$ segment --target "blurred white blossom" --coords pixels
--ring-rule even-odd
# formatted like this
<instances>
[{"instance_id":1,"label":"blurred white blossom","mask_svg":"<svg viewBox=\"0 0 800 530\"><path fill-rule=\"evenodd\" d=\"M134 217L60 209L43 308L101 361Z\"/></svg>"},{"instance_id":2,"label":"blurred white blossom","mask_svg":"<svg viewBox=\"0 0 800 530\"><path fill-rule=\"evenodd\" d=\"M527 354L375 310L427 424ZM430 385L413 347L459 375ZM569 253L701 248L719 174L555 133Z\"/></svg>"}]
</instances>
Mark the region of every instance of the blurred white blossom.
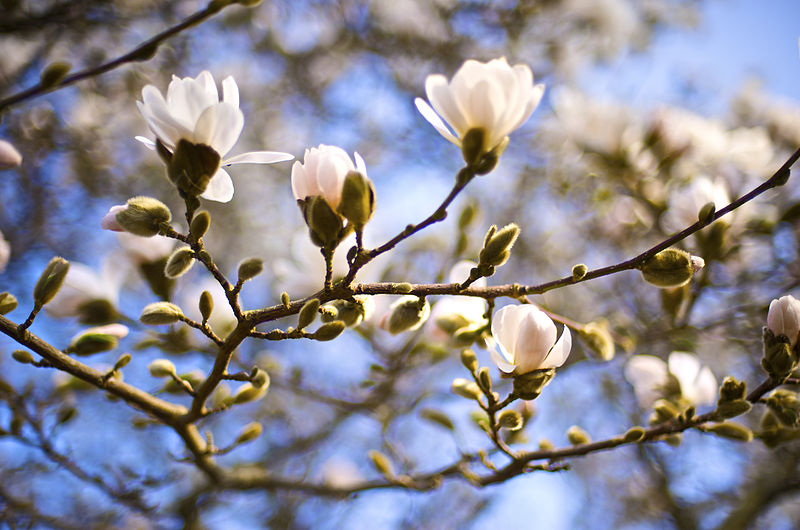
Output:
<instances>
[{"instance_id":1,"label":"blurred white blossom","mask_svg":"<svg viewBox=\"0 0 800 530\"><path fill-rule=\"evenodd\" d=\"M705 405L712 404L716 401L717 393L717 382L711 370L706 366L702 367L697 357L691 353L681 352L673 352L669 355L667 363L657 357L650 355L635 355L628 362L625 368L625 377L633 387L637 400L643 408L650 408L658 399L670 397L670 375L677 381L679 395L692 405Z\"/></svg>"},{"instance_id":2,"label":"blurred white blossom","mask_svg":"<svg viewBox=\"0 0 800 530\"><path fill-rule=\"evenodd\" d=\"M484 315L486 311L486 302L483 298L470 296L451 296L447 295L440 298L433 306L430 321L428 328L433 338L444 342L455 332L462 329L476 329L485 325L487 321ZM449 274L449 283L461 283L468 279L472 268L478 266L475 262L464 260L454 265ZM470 285L477 287L486 287L486 278L480 278Z\"/></svg>"},{"instance_id":3,"label":"blurred white blossom","mask_svg":"<svg viewBox=\"0 0 800 530\"><path fill-rule=\"evenodd\" d=\"M22 161L22 156L12 144L5 140L0 139L0 170L7 169L11 169L19 166Z\"/></svg>"},{"instance_id":4,"label":"blurred white blossom","mask_svg":"<svg viewBox=\"0 0 800 530\"><path fill-rule=\"evenodd\" d=\"M147 238L124 232L117 234L118 241L122 248L125 254L133 264L138 265L145 263L152 263L170 255L175 245L176 240L158 235L153 237Z\"/></svg>"},{"instance_id":5,"label":"blurred white blossom","mask_svg":"<svg viewBox=\"0 0 800 530\"><path fill-rule=\"evenodd\" d=\"M4 271L10 259L11 253L11 248L9 242L5 238L1 231L0 234L0 272Z\"/></svg>"},{"instance_id":6,"label":"blurred white blossom","mask_svg":"<svg viewBox=\"0 0 800 530\"><path fill-rule=\"evenodd\" d=\"M62 285L53 300L45 306L46 311L53 316L59 318L78 316L83 320L88 316L86 312L93 304L100 303L108 309L113 309L117 307L120 288L129 269L125 261L117 254L109 254L103 261L99 272L83 264L72 262Z\"/></svg>"},{"instance_id":7,"label":"blurred white blossom","mask_svg":"<svg viewBox=\"0 0 800 530\"><path fill-rule=\"evenodd\" d=\"M699 218L698 214L705 204L713 202L718 210L728 205L731 201L726 184L721 178L711 179L707 176L702 175L693 179L688 185L674 191L670 196L668 209L665 215L665 224L668 229L674 231L679 231L697 222ZM727 215L721 220L730 225L737 212L734 211Z\"/></svg>"},{"instance_id":8,"label":"blurred white blossom","mask_svg":"<svg viewBox=\"0 0 800 530\"><path fill-rule=\"evenodd\" d=\"M770 304L767 319L767 326L776 336L782 335L788 338L792 347L797 344L800 331L800 301L789 294L778 299L773 300Z\"/></svg>"}]
</instances>

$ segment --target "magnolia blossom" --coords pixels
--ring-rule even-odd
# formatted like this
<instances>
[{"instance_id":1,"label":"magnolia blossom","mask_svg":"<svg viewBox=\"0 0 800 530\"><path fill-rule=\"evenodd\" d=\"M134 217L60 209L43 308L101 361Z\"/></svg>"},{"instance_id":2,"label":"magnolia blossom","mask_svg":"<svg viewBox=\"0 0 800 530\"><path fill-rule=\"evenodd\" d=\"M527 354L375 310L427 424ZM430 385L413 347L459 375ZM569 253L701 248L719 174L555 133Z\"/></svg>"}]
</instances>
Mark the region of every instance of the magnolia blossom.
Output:
<instances>
[{"instance_id":1,"label":"magnolia blossom","mask_svg":"<svg viewBox=\"0 0 800 530\"><path fill-rule=\"evenodd\" d=\"M292 167L291 180L294 197L298 200L304 200L311 196L322 196L334 212L341 201L342 189L347 174L352 171L357 171L366 177L366 169L364 161L358 153L354 153L355 164L344 150L335 146L321 144L317 147L305 150L303 162L295 161Z\"/></svg>"},{"instance_id":2,"label":"magnolia blossom","mask_svg":"<svg viewBox=\"0 0 800 530\"><path fill-rule=\"evenodd\" d=\"M477 328L485 325L487 321L484 315L486 311L486 301L482 298L467 296L443 296L435 304L432 309L430 322L431 334L436 338L444 340L455 331L466 328ZM472 261L464 260L457 263L449 272L449 283L463 283L469 276L470 270L478 265ZM480 278L470 285L477 287L486 287L486 278Z\"/></svg>"},{"instance_id":3,"label":"magnolia blossom","mask_svg":"<svg viewBox=\"0 0 800 530\"><path fill-rule=\"evenodd\" d=\"M19 166L22 161L22 156L12 144L7 141L0 139L0 170L5 169L12 169Z\"/></svg>"},{"instance_id":4,"label":"magnolia blossom","mask_svg":"<svg viewBox=\"0 0 800 530\"><path fill-rule=\"evenodd\" d=\"M512 132L518 128L527 120L538 105L544 92L544 84L533 85L533 74L528 66L521 64L510 66L504 57L484 63L473 60L466 61L449 82L442 74L429 75L426 80L426 93L430 104L419 97L415 101L416 106L426 120L446 139L461 147L465 135L472 129L483 129L485 134L482 152L490 151L496 147Z\"/></svg>"},{"instance_id":5,"label":"magnolia blossom","mask_svg":"<svg viewBox=\"0 0 800 530\"><path fill-rule=\"evenodd\" d=\"M120 260L118 255L111 254L103 262L99 273L93 269L81 263L70 263L69 269L62 285L55 297L45 307L46 311L54 317L63 318L74 316L84 317L83 312L92 303L103 302L111 308L117 307L119 290L128 271L124 260Z\"/></svg>"},{"instance_id":6,"label":"magnolia blossom","mask_svg":"<svg viewBox=\"0 0 800 530\"><path fill-rule=\"evenodd\" d=\"M560 367L566 360L571 350L571 335L566 325L558 341L556 327L552 320L543 311L532 305L510 305L502 308L495 313L491 327L493 339L490 343L490 351L493 361L504 374L521 375L535 370Z\"/></svg>"},{"instance_id":7,"label":"magnolia blossom","mask_svg":"<svg viewBox=\"0 0 800 530\"><path fill-rule=\"evenodd\" d=\"M142 101L137 104L151 131L170 151L174 151L180 140L208 146L218 153L221 159L221 166L244 163L256 163L267 164L289 160L294 157L287 153L267 151L248 152L228 158L224 158L235 144L243 128L244 118L239 106L239 93L235 80L229 76L222 81L223 96L221 101L212 75L207 71L203 71L195 78L174 76L168 87L166 99L154 85L146 85L142 91ZM230 175L220 167L213 176L201 197L220 202L230 202L234 191ZM136 139L155 149L155 141L137 135Z\"/></svg>"},{"instance_id":8,"label":"magnolia blossom","mask_svg":"<svg viewBox=\"0 0 800 530\"><path fill-rule=\"evenodd\" d=\"M11 253L11 248L9 242L5 239L4 235L0 232L0 272L2 272L6 267L10 259Z\"/></svg>"},{"instance_id":9,"label":"magnolia blossom","mask_svg":"<svg viewBox=\"0 0 800 530\"><path fill-rule=\"evenodd\" d=\"M650 355L635 355L628 362L625 369L625 377L633 386L636 397L642 407L647 408L651 407L656 400L667 397L671 374L679 384L680 395L692 405L706 405L715 403L717 395L717 385L715 377L708 367L702 367L696 355L684 352L673 352L669 355L667 363L657 357Z\"/></svg>"},{"instance_id":10,"label":"magnolia blossom","mask_svg":"<svg viewBox=\"0 0 800 530\"><path fill-rule=\"evenodd\" d=\"M789 294L778 299L773 300L770 304L767 319L767 326L776 336L781 335L786 336L789 340L792 347L797 344L800 331L800 301Z\"/></svg>"},{"instance_id":11,"label":"magnolia blossom","mask_svg":"<svg viewBox=\"0 0 800 530\"><path fill-rule=\"evenodd\" d=\"M175 240L170 238L158 235L150 238L147 238L124 232L117 234L118 241L125 254L133 264L138 265L155 262L170 255L175 246Z\"/></svg>"}]
</instances>

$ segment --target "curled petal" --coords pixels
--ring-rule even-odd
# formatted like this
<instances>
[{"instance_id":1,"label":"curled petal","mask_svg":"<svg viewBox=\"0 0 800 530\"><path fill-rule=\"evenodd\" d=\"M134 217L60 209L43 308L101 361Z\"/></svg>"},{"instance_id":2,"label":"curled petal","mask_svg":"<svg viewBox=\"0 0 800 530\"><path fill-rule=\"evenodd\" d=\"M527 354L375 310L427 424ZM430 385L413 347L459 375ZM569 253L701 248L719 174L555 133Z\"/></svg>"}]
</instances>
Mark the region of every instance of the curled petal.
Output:
<instances>
[{"instance_id":1,"label":"curled petal","mask_svg":"<svg viewBox=\"0 0 800 530\"><path fill-rule=\"evenodd\" d=\"M210 181L206 190L201 196L203 198L219 202L229 202L232 198L234 194L234 187L230 176L224 169L219 168Z\"/></svg>"},{"instance_id":2,"label":"curled petal","mask_svg":"<svg viewBox=\"0 0 800 530\"><path fill-rule=\"evenodd\" d=\"M427 102L420 98L415 98L415 105L424 118L445 138L449 141L460 146L461 142L450 132L442 120L434 111Z\"/></svg>"},{"instance_id":3,"label":"curled petal","mask_svg":"<svg viewBox=\"0 0 800 530\"><path fill-rule=\"evenodd\" d=\"M565 325L560 338L549 352L544 362L542 363L541 368L556 368L562 366L568 357L571 350L572 343L570 330Z\"/></svg>"}]
</instances>

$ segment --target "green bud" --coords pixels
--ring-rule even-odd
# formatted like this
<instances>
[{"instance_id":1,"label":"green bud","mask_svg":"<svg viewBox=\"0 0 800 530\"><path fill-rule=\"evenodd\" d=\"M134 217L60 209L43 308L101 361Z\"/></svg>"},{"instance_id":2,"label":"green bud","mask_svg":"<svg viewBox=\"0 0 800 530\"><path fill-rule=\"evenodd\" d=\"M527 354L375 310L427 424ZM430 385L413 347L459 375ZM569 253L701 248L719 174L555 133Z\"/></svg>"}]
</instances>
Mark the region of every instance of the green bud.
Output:
<instances>
[{"instance_id":1,"label":"green bud","mask_svg":"<svg viewBox=\"0 0 800 530\"><path fill-rule=\"evenodd\" d=\"M375 192L371 181L365 176L359 172L355 171L350 171L346 176L342 187L341 200L337 209L338 213L342 215L355 227L363 227L369 220L374 212L375 204Z\"/></svg>"},{"instance_id":2,"label":"green bud","mask_svg":"<svg viewBox=\"0 0 800 530\"><path fill-rule=\"evenodd\" d=\"M41 307L50 302L57 293L63 282L69 268L69 262L60 257L53 257L48 264L35 285L33 292L34 306Z\"/></svg>"},{"instance_id":3,"label":"green bud","mask_svg":"<svg viewBox=\"0 0 800 530\"><path fill-rule=\"evenodd\" d=\"M777 389L768 396L765 401L770 410L783 426L794 429L800 425L800 401L796 393L792 391L784 389Z\"/></svg>"},{"instance_id":4,"label":"green bud","mask_svg":"<svg viewBox=\"0 0 800 530\"><path fill-rule=\"evenodd\" d=\"M392 334L396 334L407 331L415 330L419 328L427 319L430 313L430 306L425 298L410 295L400 299L392 304L390 313L387 321L381 325Z\"/></svg>"},{"instance_id":5,"label":"green bud","mask_svg":"<svg viewBox=\"0 0 800 530\"><path fill-rule=\"evenodd\" d=\"M458 225L459 229L464 230L471 224L475 217L478 208L476 203L469 203L464 206L460 213L458 221Z\"/></svg>"},{"instance_id":6,"label":"green bud","mask_svg":"<svg viewBox=\"0 0 800 530\"><path fill-rule=\"evenodd\" d=\"M34 364L35 360L33 356L29 351L25 350L16 350L12 352L12 358L18 362L22 364Z\"/></svg>"},{"instance_id":7,"label":"green bud","mask_svg":"<svg viewBox=\"0 0 800 530\"><path fill-rule=\"evenodd\" d=\"M320 300L315 298L305 303L299 312L297 329L302 329L313 323L316 318L320 305Z\"/></svg>"},{"instance_id":8,"label":"green bud","mask_svg":"<svg viewBox=\"0 0 800 530\"><path fill-rule=\"evenodd\" d=\"M627 443L636 443L640 441L645 437L646 433L645 429L639 426L634 426L627 431L623 436L624 441Z\"/></svg>"},{"instance_id":9,"label":"green bud","mask_svg":"<svg viewBox=\"0 0 800 530\"><path fill-rule=\"evenodd\" d=\"M119 357L113 366L113 370L115 371L119 370L128 365L132 358L132 357L129 353L125 353Z\"/></svg>"},{"instance_id":10,"label":"green bud","mask_svg":"<svg viewBox=\"0 0 800 530\"><path fill-rule=\"evenodd\" d=\"M451 387L451 391L456 394L467 399L478 400L482 394L481 390L475 382L467 380L463 378L457 378L452 381Z\"/></svg>"},{"instance_id":11,"label":"green bud","mask_svg":"<svg viewBox=\"0 0 800 530\"><path fill-rule=\"evenodd\" d=\"M660 288L670 288L679 287L688 283L695 271L701 269L704 265L703 259L692 256L687 252L679 249L670 248L662 251L649 258L639 267L645 281Z\"/></svg>"},{"instance_id":12,"label":"green bud","mask_svg":"<svg viewBox=\"0 0 800 530\"><path fill-rule=\"evenodd\" d=\"M434 409L424 408L419 411L419 416L446 429L452 431L455 429L451 419L444 413Z\"/></svg>"},{"instance_id":13,"label":"green bud","mask_svg":"<svg viewBox=\"0 0 800 530\"><path fill-rule=\"evenodd\" d=\"M519 235L520 229L516 224L512 223L507 225L490 236L487 235L487 240L479 255L479 266L492 266L497 267L503 265L507 260L510 255L510 251L512 247Z\"/></svg>"},{"instance_id":14,"label":"green bud","mask_svg":"<svg viewBox=\"0 0 800 530\"><path fill-rule=\"evenodd\" d=\"M394 475L394 470L391 462L387 456L380 452L375 450L369 451L368 456L376 470L385 476L390 477Z\"/></svg>"},{"instance_id":15,"label":"green bud","mask_svg":"<svg viewBox=\"0 0 800 530\"><path fill-rule=\"evenodd\" d=\"M137 196L128 200L124 209L116 213L115 217L118 224L128 232L141 237L151 237L159 234L162 223L168 223L171 219L171 213L168 207L160 201L154 198L143 196Z\"/></svg>"},{"instance_id":16,"label":"green bud","mask_svg":"<svg viewBox=\"0 0 800 530\"><path fill-rule=\"evenodd\" d=\"M193 265L195 260L194 252L189 246L177 248L169 257L164 268L164 273L167 278L175 279L181 276L190 270Z\"/></svg>"},{"instance_id":17,"label":"green bud","mask_svg":"<svg viewBox=\"0 0 800 530\"><path fill-rule=\"evenodd\" d=\"M191 372L185 373L178 375L179 380L186 381L192 388L197 388L204 380L204 374L199 370L194 370ZM178 383L174 379L170 378L163 387L163 391L173 394L179 394L186 395L186 387L182 384Z\"/></svg>"},{"instance_id":18,"label":"green bud","mask_svg":"<svg viewBox=\"0 0 800 530\"><path fill-rule=\"evenodd\" d=\"M491 378L488 367L483 367L479 369L477 376L479 384L483 391L487 394L491 392L492 388L492 383Z\"/></svg>"},{"instance_id":19,"label":"green bud","mask_svg":"<svg viewBox=\"0 0 800 530\"><path fill-rule=\"evenodd\" d=\"M131 59L135 61L148 61L154 57L158 50L158 43L152 43L135 52Z\"/></svg>"},{"instance_id":20,"label":"green bud","mask_svg":"<svg viewBox=\"0 0 800 530\"><path fill-rule=\"evenodd\" d=\"M474 373L478 367L478 363L476 355L473 350L466 348L461 351L460 358L462 363L470 372Z\"/></svg>"},{"instance_id":21,"label":"green bud","mask_svg":"<svg viewBox=\"0 0 800 530\"><path fill-rule=\"evenodd\" d=\"M217 12L227 6L231 4L234 0L211 0L208 4L206 8L209 11L213 12Z\"/></svg>"},{"instance_id":22,"label":"green bud","mask_svg":"<svg viewBox=\"0 0 800 530\"><path fill-rule=\"evenodd\" d=\"M114 349L118 346L119 342L118 337L112 335L101 333L93 333L89 332L80 334L73 339L66 351L76 355L90 355Z\"/></svg>"},{"instance_id":23,"label":"green bud","mask_svg":"<svg viewBox=\"0 0 800 530\"><path fill-rule=\"evenodd\" d=\"M261 368L255 367L251 373L251 384L256 388L260 389L266 387L270 384L270 378L267 372Z\"/></svg>"},{"instance_id":24,"label":"green bud","mask_svg":"<svg viewBox=\"0 0 800 530\"><path fill-rule=\"evenodd\" d=\"M318 330L309 337L318 341L329 341L338 337L345 330L346 326L344 322L340 320L335 321L324 324L317 329Z\"/></svg>"},{"instance_id":25,"label":"green bud","mask_svg":"<svg viewBox=\"0 0 800 530\"><path fill-rule=\"evenodd\" d=\"M243 444L256 439L262 435L263 431L263 427L260 423L256 422L251 422L244 427L235 442L236 445Z\"/></svg>"},{"instance_id":26,"label":"green bud","mask_svg":"<svg viewBox=\"0 0 800 530\"><path fill-rule=\"evenodd\" d=\"M724 378L719 390L719 402L741 400L746 397L746 384L744 381L740 382L730 375Z\"/></svg>"},{"instance_id":27,"label":"green bud","mask_svg":"<svg viewBox=\"0 0 800 530\"><path fill-rule=\"evenodd\" d=\"M209 212L204 210L196 213L192 219L190 226L190 231L193 236L198 239L202 238L210 227L211 217Z\"/></svg>"},{"instance_id":28,"label":"green bud","mask_svg":"<svg viewBox=\"0 0 800 530\"><path fill-rule=\"evenodd\" d=\"M709 224L714 220L716 211L716 207L714 202L708 202L699 210L698 217L699 222L705 224Z\"/></svg>"},{"instance_id":29,"label":"green bud","mask_svg":"<svg viewBox=\"0 0 800 530\"><path fill-rule=\"evenodd\" d=\"M684 303L689 297L691 290L690 286L688 283L680 287L674 288L665 288L660 290L661 300L661 304L664 311L674 319L678 318L682 310Z\"/></svg>"},{"instance_id":30,"label":"green bud","mask_svg":"<svg viewBox=\"0 0 800 530\"><path fill-rule=\"evenodd\" d=\"M762 366L770 375L773 379L782 380L790 374L795 367L797 359L791 348L790 344L775 336L769 328L763 327L763 333L764 355L762 359Z\"/></svg>"},{"instance_id":31,"label":"green bud","mask_svg":"<svg viewBox=\"0 0 800 530\"><path fill-rule=\"evenodd\" d=\"M588 346L590 351L596 359L604 361L609 361L613 359L615 354L615 343L609 331L606 322L590 322L578 331L580 336Z\"/></svg>"},{"instance_id":32,"label":"green bud","mask_svg":"<svg viewBox=\"0 0 800 530\"><path fill-rule=\"evenodd\" d=\"M514 376L513 383L514 394L524 400L532 400L537 398L543 389L552 379L555 375L555 368L547 368L549 369L536 370L520 375Z\"/></svg>"},{"instance_id":33,"label":"green bud","mask_svg":"<svg viewBox=\"0 0 800 530\"><path fill-rule=\"evenodd\" d=\"M591 442L591 439L588 433L579 427L574 425L568 429L567 434L567 438L569 442L573 445L581 445L586 444Z\"/></svg>"},{"instance_id":34,"label":"green bud","mask_svg":"<svg viewBox=\"0 0 800 530\"><path fill-rule=\"evenodd\" d=\"M211 315L213 310L213 298L209 291L203 291L200 296L198 307L199 305L199 311L200 311L203 323L207 322Z\"/></svg>"},{"instance_id":35,"label":"green bud","mask_svg":"<svg viewBox=\"0 0 800 530\"><path fill-rule=\"evenodd\" d=\"M4 315L11 312L18 306L18 302L15 296L8 292L0 293L0 315Z\"/></svg>"},{"instance_id":36,"label":"green bud","mask_svg":"<svg viewBox=\"0 0 800 530\"><path fill-rule=\"evenodd\" d=\"M681 412L674 404L667 400L663 399L659 399L654 404L654 410L660 423L661 422L668 421L678 417Z\"/></svg>"},{"instance_id":37,"label":"green bud","mask_svg":"<svg viewBox=\"0 0 800 530\"><path fill-rule=\"evenodd\" d=\"M551 451L555 449L555 445L549 440L545 438L543 438L539 440L538 444L538 448L543 451Z\"/></svg>"},{"instance_id":38,"label":"green bud","mask_svg":"<svg viewBox=\"0 0 800 530\"><path fill-rule=\"evenodd\" d=\"M280 297L282 305L286 308L288 309L290 306L290 297L288 293L286 292L282 292Z\"/></svg>"},{"instance_id":39,"label":"green bud","mask_svg":"<svg viewBox=\"0 0 800 530\"><path fill-rule=\"evenodd\" d=\"M176 323L184 316L179 306L169 302L156 302L148 305L143 309L139 319L143 324L150 325L159 325Z\"/></svg>"},{"instance_id":40,"label":"green bud","mask_svg":"<svg viewBox=\"0 0 800 530\"><path fill-rule=\"evenodd\" d=\"M165 276L164 271L168 257L166 256L151 262L144 262L139 264L139 271L141 275L145 280L153 293L160 299L165 300L170 298L171 292L175 282L171 279Z\"/></svg>"},{"instance_id":41,"label":"green bud","mask_svg":"<svg viewBox=\"0 0 800 530\"><path fill-rule=\"evenodd\" d=\"M523 426L522 416L516 410L510 409L502 411L499 415L497 421L498 425L502 428L504 428L510 431L519 431Z\"/></svg>"},{"instance_id":42,"label":"green bud","mask_svg":"<svg viewBox=\"0 0 800 530\"><path fill-rule=\"evenodd\" d=\"M264 265L262 260L258 258L247 258L240 263L238 270L238 276L240 281L247 281L259 275L263 271Z\"/></svg>"},{"instance_id":43,"label":"green bud","mask_svg":"<svg viewBox=\"0 0 800 530\"><path fill-rule=\"evenodd\" d=\"M47 88L53 87L62 81L67 75L72 68L72 66L69 62L61 61L57 61L51 63L44 68L40 75L40 83L42 87Z\"/></svg>"},{"instance_id":44,"label":"green bud","mask_svg":"<svg viewBox=\"0 0 800 530\"><path fill-rule=\"evenodd\" d=\"M712 433L718 436L741 442L750 442L753 438L753 434L751 430L743 425L735 422L724 422L705 427L704 430Z\"/></svg>"},{"instance_id":45,"label":"green bud","mask_svg":"<svg viewBox=\"0 0 800 530\"><path fill-rule=\"evenodd\" d=\"M176 374L176 369L173 363L166 359L156 359L148 365L148 369L151 376L158 378L164 378L171 377Z\"/></svg>"},{"instance_id":46,"label":"green bud","mask_svg":"<svg viewBox=\"0 0 800 530\"><path fill-rule=\"evenodd\" d=\"M392 284L392 292L398 294L405 294L410 293L413 289L412 284L405 282L400 283Z\"/></svg>"},{"instance_id":47,"label":"green bud","mask_svg":"<svg viewBox=\"0 0 800 530\"><path fill-rule=\"evenodd\" d=\"M572 277L574 281L578 281L584 278L588 271L588 267L584 264L578 264L572 267Z\"/></svg>"},{"instance_id":48,"label":"green bud","mask_svg":"<svg viewBox=\"0 0 800 530\"><path fill-rule=\"evenodd\" d=\"M484 152L485 139L487 135L485 130L482 128L473 128L468 130L462 139L462 156L467 165L471 166L476 164L480 159Z\"/></svg>"},{"instance_id":49,"label":"green bud","mask_svg":"<svg viewBox=\"0 0 800 530\"><path fill-rule=\"evenodd\" d=\"M717 405L716 416L722 419L729 419L748 412L752 407L751 403L743 399L734 399L736 400L724 401L720 400Z\"/></svg>"},{"instance_id":50,"label":"green bud","mask_svg":"<svg viewBox=\"0 0 800 530\"><path fill-rule=\"evenodd\" d=\"M71 406L67 406L60 409L57 414L56 422L60 425L65 424L72 420L77 414L77 409Z\"/></svg>"},{"instance_id":51,"label":"green bud","mask_svg":"<svg viewBox=\"0 0 800 530\"><path fill-rule=\"evenodd\" d=\"M335 213L325 199L321 196L314 195L307 198L303 201L297 201L301 206L306 223L309 228L309 234L313 243L319 247L331 249L336 247L340 241L344 232L343 221L342 217Z\"/></svg>"},{"instance_id":52,"label":"green bud","mask_svg":"<svg viewBox=\"0 0 800 530\"><path fill-rule=\"evenodd\" d=\"M240 404L256 400L261 398L267 393L268 385L258 388L250 383L246 383L240 386L233 398L233 404Z\"/></svg>"},{"instance_id":53,"label":"green bud","mask_svg":"<svg viewBox=\"0 0 800 530\"><path fill-rule=\"evenodd\" d=\"M330 322L336 320L340 320L344 322L347 327L352 327L360 323L366 315L365 303L367 302L367 297L360 295L355 295L354 301L346 300L335 300L324 305L321 310L323 322Z\"/></svg>"},{"instance_id":54,"label":"green bud","mask_svg":"<svg viewBox=\"0 0 800 530\"><path fill-rule=\"evenodd\" d=\"M206 145L191 143L184 139L180 139L168 163L168 176L178 189L183 197L196 197L202 194L206 189L210 180L219 168L220 156L214 149Z\"/></svg>"}]
</instances>

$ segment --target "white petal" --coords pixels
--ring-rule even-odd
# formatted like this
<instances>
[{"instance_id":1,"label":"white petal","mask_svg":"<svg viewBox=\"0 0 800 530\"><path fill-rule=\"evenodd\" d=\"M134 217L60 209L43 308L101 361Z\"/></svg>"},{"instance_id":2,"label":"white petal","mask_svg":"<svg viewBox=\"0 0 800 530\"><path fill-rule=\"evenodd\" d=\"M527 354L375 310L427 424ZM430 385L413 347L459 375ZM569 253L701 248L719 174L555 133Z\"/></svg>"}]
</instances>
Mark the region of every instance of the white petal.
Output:
<instances>
[{"instance_id":1,"label":"white petal","mask_svg":"<svg viewBox=\"0 0 800 530\"><path fill-rule=\"evenodd\" d=\"M156 150L156 143L152 140L146 137L142 136L135 136L136 140L142 143L148 148L152 150Z\"/></svg>"},{"instance_id":2,"label":"white petal","mask_svg":"<svg viewBox=\"0 0 800 530\"><path fill-rule=\"evenodd\" d=\"M425 83L426 91L430 104L439 116L453 128L457 136L462 137L467 131L468 125L454 97L452 90L444 76L436 74L428 76Z\"/></svg>"},{"instance_id":3,"label":"white petal","mask_svg":"<svg viewBox=\"0 0 800 530\"><path fill-rule=\"evenodd\" d=\"M449 131L441 119L430 106L430 105L421 98L415 98L415 105L424 118L445 138L449 141L459 146L461 145L459 140Z\"/></svg>"},{"instance_id":4,"label":"white petal","mask_svg":"<svg viewBox=\"0 0 800 530\"><path fill-rule=\"evenodd\" d=\"M524 314L520 310L521 306L517 305L507 305L496 312L493 318L491 327L492 335L509 355L509 361L514 362L514 349L516 345L520 326L520 321Z\"/></svg>"},{"instance_id":5,"label":"white petal","mask_svg":"<svg viewBox=\"0 0 800 530\"><path fill-rule=\"evenodd\" d=\"M510 355L501 345L489 336L486 340L488 350L489 350L492 360L501 371L508 374L513 372L516 368L509 360Z\"/></svg>"},{"instance_id":6,"label":"white petal","mask_svg":"<svg viewBox=\"0 0 800 530\"><path fill-rule=\"evenodd\" d=\"M255 151L251 152L243 153L222 161L222 165L228 165L248 163L259 164L269 164L291 160L295 157L289 153L266 151Z\"/></svg>"},{"instance_id":7,"label":"white petal","mask_svg":"<svg viewBox=\"0 0 800 530\"><path fill-rule=\"evenodd\" d=\"M635 355L628 362L624 371L625 378L630 382L633 387L638 402L644 408L650 407L660 396L657 388L662 387L666 384L668 376L667 365L660 358L650 355Z\"/></svg>"},{"instance_id":8,"label":"white petal","mask_svg":"<svg viewBox=\"0 0 800 530\"><path fill-rule=\"evenodd\" d=\"M770 304L767 317L767 326L774 334L778 335L784 333L783 315L782 306L782 299L774 299Z\"/></svg>"},{"instance_id":9,"label":"white petal","mask_svg":"<svg viewBox=\"0 0 800 530\"><path fill-rule=\"evenodd\" d=\"M211 179L207 188L201 196L202 198L219 202L229 202L232 198L234 194L234 189L231 177L224 169L219 168Z\"/></svg>"},{"instance_id":10,"label":"white petal","mask_svg":"<svg viewBox=\"0 0 800 530\"><path fill-rule=\"evenodd\" d=\"M681 387L682 393L690 392L698 375L701 366L699 360L695 355L685 352L672 352L668 358L668 366L669 372L673 374L678 380Z\"/></svg>"},{"instance_id":11,"label":"white petal","mask_svg":"<svg viewBox=\"0 0 800 530\"><path fill-rule=\"evenodd\" d=\"M299 200L303 200L308 196L321 194L316 184L316 179L309 179L307 171L303 164L299 161L295 161L292 167L291 176L291 181L292 189L295 199Z\"/></svg>"},{"instance_id":12,"label":"white petal","mask_svg":"<svg viewBox=\"0 0 800 530\"><path fill-rule=\"evenodd\" d=\"M358 152L354 152L354 155L356 170L364 176L367 177L367 174L365 162L361 156Z\"/></svg>"},{"instance_id":13,"label":"white petal","mask_svg":"<svg viewBox=\"0 0 800 530\"><path fill-rule=\"evenodd\" d=\"M694 383L693 394L691 398L694 403L698 405L710 405L716 402L717 396L717 383L715 378L709 367L705 366L699 373Z\"/></svg>"},{"instance_id":14,"label":"white petal","mask_svg":"<svg viewBox=\"0 0 800 530\"><path fill-rule=\"evenodd\" d=\"M239 106L239 94L238 87L235 81L232 76L228 76L222 81L223 95L223 101L231 104L238 108Z\"/></svg>"},{"instance_id":15,"label":"white petal","mask_svg":"<svg viewBox=\"0 0 800 530\"><path fill-rule=\"evenodd\" d=\"M520 326L514 351L514 362L517 366L520 373L524 373L541 368L549 352L555 344L557 331L553 321L543 312L532 306L521 306L525 311L524 317L520 322Z\"/></svg>"},{"instance_id":16,"label":"white petal","mask_svg":"<svg viewBox=\"0 0 800 530\"><path fill-rule=\"evenodd\" d=\"M570 330L565 325L561 336L551 350L542 364L540 368L557 368L564 364L570 353L572 344L571 335Z\"/></svg>"},{"instance_id":17,"label":"white petal","mask_svg":"<svg viewBox=\"0 0 800 530\"><path fill-rule=\"evenodd\" d=\"M197 122L194 133L195 141L209 146L219 153L221 157L228 153L238 139L243 127L244 118L241 110L226 102L221 102L207 108L200 116Z\"/></svg>"}]
</instances>

